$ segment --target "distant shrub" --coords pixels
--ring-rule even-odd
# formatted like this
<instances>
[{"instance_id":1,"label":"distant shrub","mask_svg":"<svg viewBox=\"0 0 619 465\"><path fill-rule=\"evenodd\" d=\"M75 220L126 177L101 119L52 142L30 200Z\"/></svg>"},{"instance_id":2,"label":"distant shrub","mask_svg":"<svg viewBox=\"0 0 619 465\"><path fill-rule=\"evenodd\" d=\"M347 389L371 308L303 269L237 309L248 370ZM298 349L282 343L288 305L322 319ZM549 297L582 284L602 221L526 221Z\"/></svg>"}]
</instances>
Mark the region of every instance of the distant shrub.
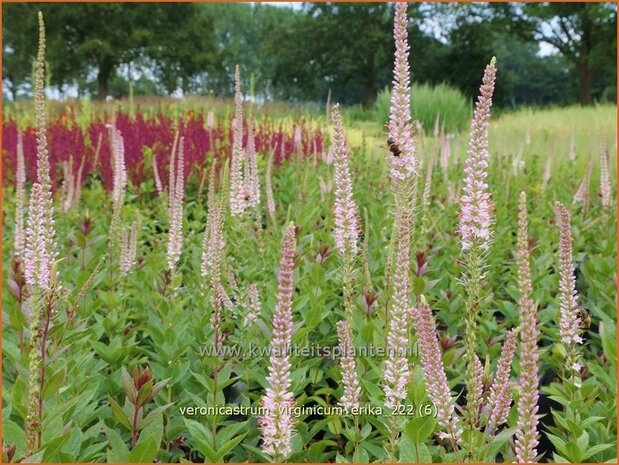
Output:
<instances>
[{"instance_id":1,"label":"distant shrub","mask_svg":"<svg viewBox=\"0 0 619 465\"><path fill-rule=\"evenodd\" d=\"M374 112L372 108L368 109L364 108L360 103L356 105L344 106L343 111L345 121L374 121Z\"/></svg>"},{"instance_id":2,"label":"distant shrub","mask_svg":"<svg viewBox=\"0 0 619 465\"><path fill-rule=\"evenodd\" d=\"M470 100L463 95L460 91L446 84L433 85L425 84L413 85L412 91L411 106L412 115L414 119L420 120L426 132L432 132L437 119L445 132L459 132L467 126L472 114L472 106ZM374 109L375 119L382 128L389 119L389 112L391 95L390 89L386 88L378 94Z\"/></svg>"}]
</instances>

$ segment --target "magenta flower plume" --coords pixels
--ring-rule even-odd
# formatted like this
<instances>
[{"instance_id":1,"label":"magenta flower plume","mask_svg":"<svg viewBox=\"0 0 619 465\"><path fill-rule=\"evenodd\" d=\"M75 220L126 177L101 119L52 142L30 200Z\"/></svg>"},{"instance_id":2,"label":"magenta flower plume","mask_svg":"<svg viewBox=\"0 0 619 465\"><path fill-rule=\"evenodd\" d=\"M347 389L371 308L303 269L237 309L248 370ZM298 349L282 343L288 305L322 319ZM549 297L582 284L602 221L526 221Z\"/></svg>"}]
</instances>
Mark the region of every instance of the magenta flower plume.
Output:
<instances>
[{"instance_id":1,"label":"magenta flower plume","mask_svg":"<svg viewBox=\"0 0 619 465\"><path fill-rule=\"evenodd\" d=\"M537 414L539 397L538 390L539 356L537 344L538 335L536 306L532 298L532 288L530 272L528 237L528 225L526 201L526 194L522 191L520 198L518 239L517 244L518 283L521 294L519 300L520 326L519 330L520 334L519 348L520 356L520 394L517 407L518 415L515 448L517 463L533 463L537 456L537 446L539 442L539 435L537 428L539 422Z\"/></svg>"},{"instance_id":2,"label":"magenta flower plume","mask_svg":"<svg viewBox=\"0 0 619 465\"><path fill-rule=\"evenodd\" d=\"M281 255L277 301L273 316L273 326L269 364L268 387L265 395L261 400L261 404L265 411L265 415L260 419L259 424L263 439L262 448L264 452L272 456L276 462L286 457L291 451L291 441L293 433L293 422L292 409L294 405L294 398L291 388L289 350L292 338L292 301L294 288L293 279L296 242L295 233L295 226L291 223L287 228L284 238Z\"/></svg>"},{"instance_id":3,"label":"magenta flower plume","mask_svg":"<svg viewBox=\"0 0 619 465\"><path fill-rule=\"evenodd\" d=\"M580 335L581 322L578 313L577 293L576 288L572 250L571 220L569 211L562 203L556 202L555 206L557 211L560 234L559 249L560 301L560 311L559 330L562 342L569 346L582 343L582 339Z\"/></svg>"},{"instance_id":4,"label":"magenta flower plume","mask_svg":"<svg viewBox=\"0 0 619 465\"><path fill-rule=\"evenodd\" d=\"M344 394L340 400L339 404L348 412L356 408L360 408L360 403L359 399L361 391L358 378L356 371L355 352L352 341L349 325L344 319L337 323L337 329L339 345L339 349L341 354L340 361L342 372L342 380L344 387Z\"/></svg>"},{"instance_id":5,"label":"magenta flower plume","mask_svg":"<svg viewBox=\"0 0 619 465\"><path fill-rule=\"evenodd\" d=\"M488 422L489 430L495 432L497 427L506 422L512 399L510 388L511 386L509 378L511 373L511 368L516 348L517 331L513 328L508 334L502 348L501 355L499 359L495 378L491 387L488 402L490 410Z\"/></svg>"},{"instance_id":6,"label":"magenta flower plume","mask_svg":"<svg viewBox=\"0 0 619 465\"><path fill-rule=\"evenodd\" d=\"M15 198L16 202L15 209L14 251L15 259L22 259L24 254L25 245L24 222L26 203L26 176L23 146L23 137L21 132L18 128L17 136L16 159L17 162L15 180Z\"/></svg>"},{"instance_id":7,"label":"magenta flower plume","mask_svg":"<svg viewBox=\"0 0 619 465\"><path fill-rule=\"evenodd\" d=\"M391 175L393 180L404 180L411 179L415 172L416 166L415 150L413 136L413 128L410 111L410 85L408 29L407 2L398 2L395 7L394 30L395 50L393 88L391 98L390 120L388 125L389 131L389 138L392 143L396 144L400 152L399 156L391 155Z\"/></svg>"},{"instance_id":8,"label":"magenta flower plume","mask_svg":"<svg viewBox=\"0 0 619 465\"><path fill-rule=\"evenodd\" d=\"M423 298L418 307L412 309L412 315L413 325L417 334L420 359L422 366L427 393L437 410L437 418L442 429L440 436L457 444L461 442L462 431L459 425L459 420L455 411L455 400L452 396L448 385L443 363L441 350L434 320L430 307Z\"/></svg>"},{"instance_id":9,"label":"magenta flower plume","mask_svg":"<svg viewBox=\"0 0 619 465\"><path fill-rule=\"evenodd\" d=\"M184 137L181 137L178 145L178 153L176 158L172 157L172 162L170 166L170 180L168 206L169 228L167 251L167 266L170 271L175 271L176 267L181 255L183 239L182 227L183 219L184 181Z\"/></svg>"},{"instance_id":10,"label":"magenta flower plume","mask_svg":"<svg viewBox=\"0 0 619 465\"><path fill-rule=\"evenodd\" d=\"M37 166L37 179L32 188L29 212L25 235L26 241L24 258L25 262L24 272L27 285L31 289L36 288L49 289L52 276L52 270L56 254L55 229L53 213L53 202L51 186L49 156L46 129L45 87L45 27L41 13L39 11L39 46L35 71L35 93L34 97L36 116Z\"/></svg>"},{"instance_id":11,"label":"magenta flower plume","mask_svg":"<svg viewBox=\"0 0 619 465\"><path fill-rule=\"evenodd\" d=\"M488 161L488 136L489 120L496 75L495 59L493 58L485 70L479 96L471 125L468 153L468 157L465 163L464 193L460 199L461 211L459 221L459 230L462 249L466 250L476 245L485 250L489 247L491 237L492 209L490 195L486 181Z\"/></svg>"},{"instance_id":12,"label":"magenta flower plume","mask_svg":"<svg viewBox=\"0 0 619 465\"><path fill-rule=\"evenodd\" d=\"M232 215L240 215L244 213L246 206L244 175L243 169L245 161L245 152L243 148L243 99L240 84L240 72L238 64L235 71L235 112L233 122L233 133L232 150L230 170L230 210Z\"/></svg>"},{"instance_id":13,"label":"magenta flower plume","mask_svg":"<svg viewBox=\"0 0 619 465\"><path fill-rule=\"evenodd\" d=\"M332 150L335 169L335 189L334 216L334 235L336 246L341 257L356 257L358 250L358 235L359 227L357 219L357 207L352 196L352 183L349 166L349 155L345 137L339 103L331 109L334 127Z\"/></svg>"}]
</instances>

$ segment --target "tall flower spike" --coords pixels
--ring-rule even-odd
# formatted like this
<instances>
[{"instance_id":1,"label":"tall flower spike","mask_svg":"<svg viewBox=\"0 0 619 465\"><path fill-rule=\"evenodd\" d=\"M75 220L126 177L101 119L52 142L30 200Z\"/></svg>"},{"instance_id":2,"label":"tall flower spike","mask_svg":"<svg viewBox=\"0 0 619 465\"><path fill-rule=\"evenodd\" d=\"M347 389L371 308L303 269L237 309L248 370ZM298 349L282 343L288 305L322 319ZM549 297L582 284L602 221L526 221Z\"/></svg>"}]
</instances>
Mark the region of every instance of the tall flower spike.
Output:
<instances>
[{"instance_id":1,"label":"tall flower spike","mask_svg":"<svg viewBox=\"0 0 619 465\"><path fill-rule=\"evenodd\" d=\"M276 209L273 195L271 174L272 170L274 150L270 154L267 164L265 176L265 184L267 207L267 211L270 217L273 218Z\"/></svg>"},{"instance_id":2,"label":"tall flower spike","mask_svg":"<svg viewBox=\"0 0 619 465\"><path fill-rule=\"evenodd\" d=\"M46 131L45 85L45 28L42 15L39 11L39 45L35 71L35 97L37 156L37 182L33 184L25 238L26 247L24 256L25 262L24 270L26 283L30 289L36 288L49 289L52 276L52 269L56 254L55 230L53 212L53 202L51 186L49 158Z\"/></svg>"},{"instance_id":3,"label":"tall flower spike","mask_svg":"<svg viewBox=\"0 0 619 465\"><path fill-rule=\"evenodd\" d=\"M545 190L552 173L552 157L548 156L545 165L542 180L542 190Z\"/></svg>"},{"instance_id":4,"label":"tall flower spike","mask_svg":"<svg viewBox=\"0 0 619 465\"><path fill-rule=\"evenodd\" d=\"M459 221L459 230L462 249L467 250L475 244L484 250L488 248L491 238L492 209L490 195L486 181L488 161L488 136L489 120L496 75L495 57L486 67L471 127L468 151L468 157L465 163L464 193L460 199L461 211Z\"/></svg>"},{"instance_id":5,"label":"tall flower spike","mask_svg":"<svg viewBox=\"0 0 619 465\"><path fill-rule=\"evenodd\" d=\"M137 252L137 239L139 222L135 221L132 225L129 232L124 228L121 233L120 251L120 273L123 277L128 275L135 265Z\"/></svg>"},{"instance_id":6,"label":"tall flower spike","mask_svg":"<svg viewBox=\"0 0 619 465\"><path fill-rule=\"evenodd\" d=\"M296 242L295 233L295 226L291 222L286 229L281 254L277 300L273 316L273 326L269 364L268 387L265 395L261 400L261 404L266 412L259 422L263 439L262 448L264 452L272 456L275 462L283 460L291 451L291 441L293 433L293 424L292 409L294 405L294 397L291 389L290 362L288 353L292 338L292 301L294 288L293 279Z\"/></svg>"},{"instance_id":7,"label":"tall flower spike","mask_svg":"<svg viewBox=\"0 0 619 465\"><path fill-rule=\"evenodd\" d=\"M404 214L396 219L396 242L397 252L393 285L394 293L390 309L390 316L387 340L388 352L383 374L384 381L385 405L391 408L396 408L406 397L407 385L410 378L410 371L406 354L409 346L408 327L409 301L408 303L409 281L408 273L410 252L410 218Z\"/></svg>"},{"instance_id":8,"label":"tall flower spike","mask_svg":"<svg viewBox=\"0 0 619 465\"><path fill-rule=\"evenodd\" d=\"M594 160L592 158L588 163L585 174L582 181L577 190L573 198L573 204L580 203L585 203L585 211L589 203L589 198L590 182L593 169Z\"/></svg>"},{"instance_id":9,"label":"tall flower spike","mask_svg":"<svg viewBox=\"0 0 619 465\"><path fill-rule=\"evenodd\" d=\"M360 407L360 403L359 399L361 391L358 378L356 371L355 353L351 338L350 330L347 321L343 320L337 323L337 329L339 345L339 349L341 354L340 363L342 370L342 379L344 387L344 394L340 400L340 404L347 412Z\"/></svg>"},{"instance_id":10,"label":"tall flower spike","mask_svg":"<svg viewBox=\"0 0 619 465\"><path fill-rule=\"evenodd\" d=\"M443 363L441 350L434 320L430 307L423 298L421 303L411 311L413 323L418 339L419 354L428 396L437 409L437 417L442 430L439 436L451 440L455 445L461 442L462 431L459 425L459 420L455 411L455 400L452 396L448 385Z\"/></svg>"},{"instance_id":11,"label":"tall flower spike","mask_svg":"<svg viewBox=\"0 0 619 465\"><path fill-rule=\"evenodd\" d=\"M511 368L516 348L517 331L513 328L508 334L502 348L501 355L498 363L496 375L493 383L490 389L490 395L488 401L490 412L488 422L489 430L494 433L497 427L503 424L507 419L512 398L510 391L510 383L509 379L511 372Z\"/></svg>"},{"instance_id":12,"label":"tall flower spike","mask_svg":"<svg viewBox=\"0 0 619 465\"><path fill-rule=\"evenodd\" d=\"M574 139L573 130L572 132L572 136L570 141L569 154L569 159L570 161L574 161L576 157L575 141Z\"/></svg>"},{"instance_id":13,"label":"tall flower spike","mask_svg":"<svg viewBox=\"0 0 619 465\"><path fill-rule=\"evenodd\" d=\"M602 143L600 153L600 193L602 206L606 207L610 206L611 202L611 189L612 191L609 175L609 166L608 152L606 147L604 143Z\"/></svg>"},{"instance_id":14,"label":"tall flower spike","mask_svg":"<svg viewBox=\"0 0 619 465\"><path fill-rule=\"evenodd\" d=\"M56 255L56 248L49 160L46 132L45 85L45 28L42 13L38 12L39 28L39 41L35 72L35 92L34 96L36 119L37 161L37 181L33 184L27 226L25 234L24 269L25 280L30 292L31 311L29 317L30 341L30 351L28 367L27 408L25 423L25 456L31 456L41 446L42 403L41 392L42 380L41 375L43 364L42 356L45 352L42 342L41 318L46 300L54 301L53 290L57 284L57 277L53 268Z\"/></svg>"},{"instance_id":15,"label":"tall flower spike","mask_svg":"<svg viewBox=\"0 0 619 465\"><path fill-rule=\"evenodd\" d=\"M446 134L442 133L440 136L440 164L443 174L444 179L447 179L448 175L449 161L451 157L451 145Z\"/></svg>"},{"instance_id":16,"label":"tall flower spike","mask_svg":"<svg viewBox=\"0 0 619 465\"><path fill-rule=\"evenodd\" d=\"M216 205L209 210L202 246L201 265L201 273L202 277L209 280L211 285L220 280L221 267L223 259L223 253L225 246L225 242L223 236L223 216L219 207Z\"/></svg>"},{"instance_id":17,"label":"tall flower spike","mask_svg":"<svg viewBox=\"0 0 619 465\"><path fill-rule=\"evenodd\" d=\"M332 115L334 127L333 138L333 156L335 168L335 190L334 213L334 235L336 246L342 258L347 257L351 259L357 255L358 249L358 236L359 226L357 220L357 207L352 196L352 183L349 166L349 155L345 137L339 103L332 108Z\"/></svg>"},{"instance_id":18,"label":"tall flower spike","mask_svg":"<svg viewBox=\"0 0 619 465\"><path fill-rule=\"evenodd\" d=\"M113 200L115 208L123 202L127 183L127 176L125 163L124 144L123 138L119 130L114 126L110 125L110 131L112 148L113 166Z\"/></svg>"},{"instance_id":19,"label":"tall flower spike","mask_svg":"<svg viewBox=\"0 0 619 465\"><path fill-rule=\"evenodd\" d=\"M422 205L426 212L430 204L430 196L432 189L431 190L432 184L432 179L434 163L434 158L429 158L427 166L425 176L424 190L422 196ZM428 216L424 212L424 217Z\"/></svg>"},{"instance_id":20,"label":"tall flower spike","mask_svg":"<svg viewBox=\"0 0 619 465\"><path fill-rule=\"evenodd\" d=\"M577 294L572 253L572 245L571 222L570 214L566 207L560 202L556 202L555 205L558 216L558 223L560 232L559 249L560 301L560 311L559 330L562 342L568 346L582 343L580 332L581 323L578 314Z\"/></svg>"},{"instance_id":21,"label":"tall flower spike","mask_svg":"<svg viewBox=\"0 0 619 465\"><path fill-rule=\"evenodd\" d=\"M14 250L15 259L23 259L25 245L24 224L24 216L26 205L26 190L25 186L26 180L26 176L23 146L23 137L21 131L18 129L17 140L17 161L15 181L15 195L16 199L15 212Z\"/></svg>"},{"instance_id":22,"label":"tall flower spike","mask_svg":"<svg viewBox=\"0 0 619 465\"><path fill-rule=\"evenodd\" d=\"M113 210L111 222L108 233L109 240L108 244L110 255L113 256L116 252L116 248L120 243L122 211L124 203L127 180L124 151L124 141L120 131L118 131L114 123L108 125L112 159L113 181L113 191L112 196Z\"/></svg>"},{"instance_id":23,"label":"tall flower spike","mask_svg":"<svg viewBox=\"0 0 619 465\"><path fill-rule=\"evenodd\" d=\"M155 182L155 186L158 194L160 196L162 195L164 191L157 163L157 161L155 152L153 152L153 157L152 161L153 173Z\"/></svg>"},{"instance_id":24,"label":"tall flower spike","mask_svg":"<svg viewBox=\"0 0 619 465\"><path fill-rule=\"evenodd\" d=\"M235 72L235 112L233 122L233 131L232 152L230 170L230 210L232 215L240 215L244 213L246 206L244 177L243 174L243 168L245 161L245 155L243 147L243 101L240 84L240 70L237 64Z\"/></svg>"},{"instance_id":25,"label":"tall flower spike","mask_svg":"<svg viewBox=\"0 0 619 465\"><path fill-rule=\"evenodd\" d=\"M243 320L243 325L247 327L248 326L258 319L261 309L261 303L258 290L258 287L256 283L252 283L249 288L247 299L244 305L248 310Z\"/></svg>"},{"instance_id":26,"label":"tall flower spike","mask_svg":"<svg viewBox=\"0 0 619 465\"><path fill-rule=\"evenodd\" d=\"M248 136L246 150L245 181L245 193L248 207L255 208L259 208L260 204L260 183L257 164L257 156L254 135L255 122L253 118L249 121L248 128Z\"/></svg>"},{"instance_id":27,"label":"tall flower spike","mask_svg":"<svg viewBox=\"0 0 619 465\"><path fill-rule=\"evenodd\" d=\"M410 85L408 29L407 2L397 2L395 8L394 30L395 50L393 89L391 99L390 120L388 125L390 142L397 146L400 153L396 157L392 152L391 161L391 177L395 180L407 180L412 178L415 173L416 167L415 150L413 138L413 128L410 111Z\"/></svg>"},{"instance_id":28,"label":"tall flower spike","mask_svg":"<svg viewBox=\"0 0 619 465\"><path fill-rule=\"evenodd\" d=\"M519 329L520 335L519 347L520 357L520 394L517 407L518 415L515 448L517 463L531 463L535 461L537 454L536 448L539 443L539 435L537 428L539 420L537 415L539 398L538 389L539 356L537 344L538 336L536 306L532 298L532 290L528 241L528 225L526 201L526 195L523 191L520 195L519 221L517 249L519 300L520 325Z\"/></svg>"},{"instance_id":29,"label":"tall flower spike","mask_svg":"<svg viewBox=\"0 0 619 465\"><path fill-rule=\"evenodd\" d=\"M170 177L171 183L169 187L169 204L168 208L169 226L169 230L167 250L167 266L170 271L175 271L176 267L181 255L183 239L182 229L183 217L184 183L184 137L180 137L176 161L173 157L170 170L174 172Z\"/></svg>"}]
</instances>

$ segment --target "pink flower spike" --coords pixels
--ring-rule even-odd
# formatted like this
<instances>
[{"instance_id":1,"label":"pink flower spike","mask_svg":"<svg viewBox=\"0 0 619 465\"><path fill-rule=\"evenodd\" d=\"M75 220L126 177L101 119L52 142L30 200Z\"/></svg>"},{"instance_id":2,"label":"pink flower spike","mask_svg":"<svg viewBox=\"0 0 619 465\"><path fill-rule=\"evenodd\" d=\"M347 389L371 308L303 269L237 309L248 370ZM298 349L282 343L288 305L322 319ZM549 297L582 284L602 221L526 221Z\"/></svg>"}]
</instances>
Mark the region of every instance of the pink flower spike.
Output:
<instances>
[{"instance_id":1,"label":"pink flower spike","mask_svg":"<svg viewBox=\"0 0 619 465\"><path fill-rule=\"evenodd\" d=\"M432 312L429 305L423 300L417 307L412 309L413 324L418 338L419 354L423 370L427 393L437 410L437 417L442 430L443 437L451 439L456 444L461 442L462 430L459 424L459 419L455 412L455 400L452 396L448 385L443 363L439 340Z\"/></svg>"},{"instance_id":2,"label":"pink flower spike","mask_svg":"<svg viewBox=\"0 0 619 465\"><path fill-rule=\"evenodd\" d=\"M291 452L291 443L293 432L293 417L294 397L291 387L289 351L292 338L292 301L294 288L293 279L296 241L294 224L290 223L285 233L281 255L277 301L274 312L272 323L273 327L269 363L269 374L267 378L269 386L261 400L261 405L266 411L265 415L259 419L259 427L262 433L262 448L264 452L272 456L275 462L282 460Z\"/></svg>"},{"instance_id":3,"label":"pink flower spike","mask_svg":"<svg viewBox=\"0 0 619 465\"><path fill-rule=\"evenodd\" d=\"M556 202L555 206L558 216L558 222L560 233L559 249L560 301L560 308L559 331L563 343L569 346L582 343L582 339L580 335L581 322L578 313L578 307L576 286L572 253L571 219L570 214L566 207L561 202Z\"/></svg>"},{"instance_id":4,"label":"pink flower spike","mask_svg":"<svg viewBox=\"0 0 619 465\"><path fill-rule=\"evenodd\" d=\"M24 272L27 285L29 289L38 288L48 290L51 284L53 266L56 256L55 228L54 215L47 136L45 98L45 27L41 13L39 11L39 46L35 70L35 96L37 159L37 181L32 187L29 213L25 235Z\"/></svg>"},{"instance_id":5,"label":"pink flower spike","mask_svg":"<svg viewBox=\"0 0 619 465\"><path fill-rule=\"evenodd\" d=\"M492 235L491 225L493 220L492 208L488 186L486 182L488 162L488 136L489 120L496 75L495 58L493 58L485 70L479 96L471 125L468 153L468 157L465 163L464 193L460 199L460 207L459 230L462 250L465 251L476 245L483 250L488 249Z\"/></svg>"},{"instance_id":6,"label":"pink flower spike","mask_svg":"<svg viewBox=\"0 0 619 465\"><path fill-rule=\"evenodd\" d=\"M335 170L334 235L336 246L341 257L347 256L352 258L358 254L358 235L359 227L357 219L357 207L353 199L352 183L349 165L349 157L339 103L332 108L332 116L334 127L332 150Z\"/></svg>"},{"instance_id":7,"label":"pink flower spike","mask_svg":"<svg viewBox=\"0 0 619 465\"><path fill-rule=\"evenodd\" d=\"M391 176L394 181L401 181L411 179L415 173L417 166L413 136L413 126L410 111L410 85L408 29L407 2L398 2L395 6L394 31L395 50L393 88L391 98L390 120L388 125L390 142L396 145L400 150L399 156L391 155Z\"/></svg>"},{"instance_id":8,"label":"pink flower spike","mask_svg":"<svg viewBox=\"0 0 619 465\"><path fill-rule=\"evenodd\" d=\"M504 343L498 364L495 378L490 390L490 395L488 400L488 404L490 408L490 413L488 421L488 425L491 431L495 432L497 427L503 424L507 419L512 398L510 391L510 383L509 379L511 372L511 368L516 348L516 343L517 331L513 328L508 334Z\"/></svg>"},{"instance_id":9,"label":"pink flower spike","mask_svg":"<svg viewBox=\"0 0 619 465\"><path fill-rule=\"evenodd\" d=\"M352 339L348 323L344 320L337 323L337 330L339 343L340 357L340 363L342 371L342 380L344 387L344 393L339 403L345 410L349 412L353 409L360 407L360 403L359 398L361 391L358 378L356 371L355 355L355 351L352 343Z\"/></svg>"},{"instance_id":10,"label":"pink flower spike","mask_svg":"<svg viewBox=\"0 0 619 465\"><path fill-rule=\"evenodd\" d=\"M520 198L517 257L518 263L518 283L521 294L518 302L520 317L520 340L519 344L520 360L520 379L519 383L520 391L517 409L518 413L515 447L516 458L518 463L530 463L536 460L539 441L539 434L537 428L539 421L537 416L539 396L538 392L539 386L538 376L539 370L539 356L537 344L538 335L536 306L532 298L532 289L530 272L528 238L528 225L526 203L526 194L522 191Z\"/></svg>"}]
</instances>

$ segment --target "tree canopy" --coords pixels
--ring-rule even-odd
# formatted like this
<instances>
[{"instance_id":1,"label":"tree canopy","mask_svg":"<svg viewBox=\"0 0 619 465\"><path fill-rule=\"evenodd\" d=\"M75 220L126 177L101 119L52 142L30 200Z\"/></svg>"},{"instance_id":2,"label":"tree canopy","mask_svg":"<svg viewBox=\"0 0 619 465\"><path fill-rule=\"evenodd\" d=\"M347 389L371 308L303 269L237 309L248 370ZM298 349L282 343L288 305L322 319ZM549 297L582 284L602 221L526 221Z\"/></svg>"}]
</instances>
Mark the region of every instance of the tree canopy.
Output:
<instances>
[{"instance_id":1,"label":"tree canopy","mask_svg":"<svg viewBox=\"0 0 619 465\"><path fill-rule=\"evenodd\" d=\"M245 84L257 98L302 101L324 101L329 91L338 102L372 105L378 92L391 83L393 48L392 31L393 5L388 3L354 4L356 3L308 3L292 8L260 4L202 3L63 3L3 3L3 93L12 98L31 95L32 65L36 50L36 10L42 10L47 24L49 84L60 91L70 91L75 95L126 96L131 81L135 94L169 95L174 93L231 95L233 68L239 63ZM501 78L497 83L496 102L500 105L567 103L578 101L585 104L602 99L616 100L616 5L608 3L458 4L413 3L409 6L412 77L417 83L448 83L472 98L479 84L481 70L493 55L497 56ZM551 53L539 54L542 41Z\"/></svg>"}]
</instances>

